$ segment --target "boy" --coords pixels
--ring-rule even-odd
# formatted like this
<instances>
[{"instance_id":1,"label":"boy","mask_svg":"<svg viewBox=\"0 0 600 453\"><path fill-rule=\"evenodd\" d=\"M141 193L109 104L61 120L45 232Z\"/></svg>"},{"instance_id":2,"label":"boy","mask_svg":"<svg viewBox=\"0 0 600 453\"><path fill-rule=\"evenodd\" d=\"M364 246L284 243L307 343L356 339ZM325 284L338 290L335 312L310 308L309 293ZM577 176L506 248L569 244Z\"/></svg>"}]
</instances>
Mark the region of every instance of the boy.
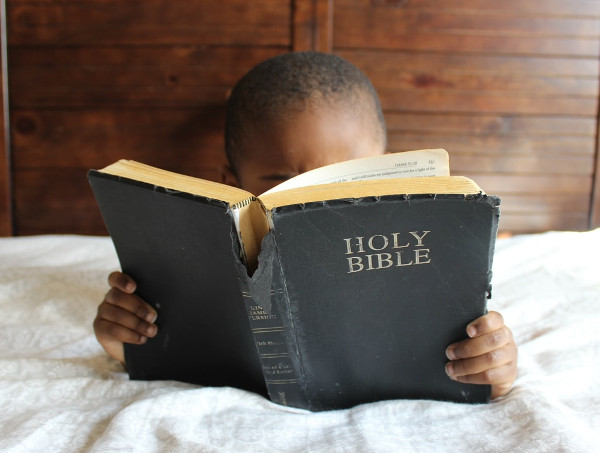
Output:
<instances>
[{"instance_id":1,"label":"boy","mask_svg":"<svg viewBox=\"0 0 600 453\"><path fill-rule=\"evenodd\" d=\"M231 93L227 107L225 141L229 167L222 170L222 182L259 194L294 175L331 163L384 153L386 146L386 128L378 97L368 78L352 64L331 54L307 52L287 54L272 58L258 65L239 81ZM516 377L517 347L499 312L491 312L469 323L466 329L468 339L448 346L446 372L450 378L461 382L492 385L492 399L508 393ZM124 363L123 343L142 344L157 334L156 312L135 294L136 284L129 276L115 271L109 277L110 289L99 307L94 327L97 338L110 356Z\"/></svg>"}]
</instances>

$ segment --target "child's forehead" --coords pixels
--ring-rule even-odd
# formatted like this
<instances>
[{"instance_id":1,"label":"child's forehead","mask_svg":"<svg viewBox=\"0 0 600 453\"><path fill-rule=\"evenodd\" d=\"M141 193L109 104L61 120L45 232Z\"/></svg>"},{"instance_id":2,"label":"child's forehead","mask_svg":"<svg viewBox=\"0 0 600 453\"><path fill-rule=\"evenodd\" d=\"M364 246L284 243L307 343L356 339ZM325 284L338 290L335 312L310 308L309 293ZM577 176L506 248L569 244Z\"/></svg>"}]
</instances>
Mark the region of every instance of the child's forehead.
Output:
<instances>
[{"instance_id":1,"label":"child's forehead","mask_svg":"<svg viewBox=\"0 0 600 453\"><path fill-rule=\"evenodd\" d=\"M379 143L378 130L375 123L376 119L372 120L359 108L352 108L345 103L308 105L301 109L291 109L272 121L263 121L246 129L246 134L242 159L262 162L266 164L287 164L299 171L306 171L307 167L314 167L363 156L366 150L380 147L383 153L383 144Z\"/></svg>"},{"instance_id":2,"label":"child's forehead","mask_svg":"<svg viewBox=\"0 0 600 453\"><path fill-rule=\"evenodd\" d=\"M255 130L270 131L270 135L258 134L257 139L262 137L275 138L295 137L304 140L317 140L326 138L340 130L345 130L351 127L361 129L364 133L368 133L370 129L370 122L360 107L353 108L343 102L337 104L324 104L308 105L302 109L289 109L283 112L276 118L270 121L265 121L255 125Z\"/></svg>"}]
</instances>

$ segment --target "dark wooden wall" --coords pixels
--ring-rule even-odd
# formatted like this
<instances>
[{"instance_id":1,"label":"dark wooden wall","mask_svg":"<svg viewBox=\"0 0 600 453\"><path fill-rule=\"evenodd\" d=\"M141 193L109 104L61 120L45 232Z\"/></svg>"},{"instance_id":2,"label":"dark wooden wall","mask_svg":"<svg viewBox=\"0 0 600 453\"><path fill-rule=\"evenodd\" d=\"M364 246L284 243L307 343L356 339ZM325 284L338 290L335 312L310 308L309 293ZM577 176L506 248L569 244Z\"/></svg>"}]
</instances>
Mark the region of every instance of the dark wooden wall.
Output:
<instances>
[{"instance_id":1,"label":"dark wooden wall","mask_svg":"<svg viewBox=\"0 0 600 453\"><path fill-rule=\"evenodd\" d=\"M5 10L4 0L0 0L0 73L1 77L0 84L0 236L7 236L13 233L11 194L11 174L9 133L8 110L7 66L6 61L6 33Z\"/></svg>"},{"instance_id":2,"label":"dark wooden wall","mask_svg":"<svg viewBox=\"0 0 600 453\"><path fill-rule=\"evenodd\" d=\"M224 104L229 89L252 65L281 52L312 49L337 53L358 65L371 77L381 97L389 129L389 147L392 151L440 146L450 151L453 173L474 177L487 192L503 197L502 230L527 233L552 229L586 229L600 225L600 195L598 171L598 114L600 38L600 0L506 0L499 2L480 0L244 0L79 0L61 1L5 0L8 65L1 67L8 76L8 114L0 118L11 129L0 145L0 235L54 233L106 234L86 180L86 169L102 167L120 158L128 158L214 180L224 160L222 135Z\"/></svg>"}]
</instances>

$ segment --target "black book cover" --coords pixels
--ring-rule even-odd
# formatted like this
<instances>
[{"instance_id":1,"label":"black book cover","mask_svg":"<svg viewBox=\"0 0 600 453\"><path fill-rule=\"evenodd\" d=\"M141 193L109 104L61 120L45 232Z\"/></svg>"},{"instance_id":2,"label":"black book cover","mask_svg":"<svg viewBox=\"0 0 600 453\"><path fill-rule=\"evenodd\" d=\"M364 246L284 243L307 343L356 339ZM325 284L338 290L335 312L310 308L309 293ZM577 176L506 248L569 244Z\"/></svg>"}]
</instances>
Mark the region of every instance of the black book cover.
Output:
<instances>
[{"instance_id":1,"label":"black book cover","mask_svg":"<svg viewBox=\"0 0 600 453\"><path fill-rule=\"evenodd\" d=\"M426 195L422 196L393 196L324 202L278 208L272 214L273 228L263 243L276 251L271 302L263 304L281 320L288 345L288 354L281 364L283 371L293 367L294 380L288 380L286 385L268 385L271 397L284 402L290 398L294 405L314 410L346 408L362 403L394 398L421 398L468 402L485 402L489 400L490 386L461 384L450 380L445 373L445 349L451 343L466 338L465 327L469 322L486 313L487 300L490 295L491 268L499 213L499 198L485 196Z\"/></svg>"},{"instance_id":2,"label":"black book cover","mask_svg":"<svg viewBox=\"0 0 600 453\"><path fill-rule=\"evenodd\" d=\"M233 386L266 395L280 404L316 410L340 409L372 401L401 398L419 398L469 402L488 402L491 387L452 382L444 372L446 346L466 337L465 328L470 321L486 313L487 299L490 295L491 269L499 212L499 198L485 195L398 195L315 202L274 208L270 213L272 229L263 240L258 268L251 278L240 258L233 214L227 203L171 190L91 170L88 176L124 270L138 282L138 294L158 310L159 335L142 346L126 345L127 369L133 379L173 379L204 385Z\"/></svg>"},{"instance_id":3,"label":"black book cover","mask_svg":"<svg viewBox=\"0 0 600 453\"><path fill-rule=\"evenodd\" d=\"M118 255L123 271L135 279L138 286L137 294L156 308L159 314L157 321L159 329L157 336L143 345L125 345L127 368L131 378L146 380L172 379L204 385L231 386L267 395L261 367L239 287L236 248L237 240L232 214L226 203L173 191L91 170L88 177Z\"/></svg>"}]
</instances>

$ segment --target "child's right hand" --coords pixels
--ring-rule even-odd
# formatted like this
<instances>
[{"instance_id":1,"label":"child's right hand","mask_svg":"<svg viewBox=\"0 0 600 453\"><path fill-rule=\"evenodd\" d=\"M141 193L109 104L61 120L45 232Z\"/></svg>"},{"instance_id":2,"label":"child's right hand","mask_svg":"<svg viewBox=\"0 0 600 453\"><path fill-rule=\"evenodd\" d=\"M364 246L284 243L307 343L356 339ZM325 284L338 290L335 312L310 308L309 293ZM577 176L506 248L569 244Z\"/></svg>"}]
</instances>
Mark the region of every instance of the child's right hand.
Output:
<instances>
[{"instance_id":1,"label":"child's right hand","mask_svg":"<svg viewBox=\"0 0 600 453\"><path fill-rule=\"evenodd\" d=\"M158 329L154 323L157 317L156 311L134 293L136 289L136 283L127 275L120 272L114 272L109 275L108 281L111 288L106 294L104 299L98 308L98 312L93 324L96 337L107 353L113 358L125 364L124 350L123 343L142 344L156 335Z\"/></svg>"}]
</instances>

